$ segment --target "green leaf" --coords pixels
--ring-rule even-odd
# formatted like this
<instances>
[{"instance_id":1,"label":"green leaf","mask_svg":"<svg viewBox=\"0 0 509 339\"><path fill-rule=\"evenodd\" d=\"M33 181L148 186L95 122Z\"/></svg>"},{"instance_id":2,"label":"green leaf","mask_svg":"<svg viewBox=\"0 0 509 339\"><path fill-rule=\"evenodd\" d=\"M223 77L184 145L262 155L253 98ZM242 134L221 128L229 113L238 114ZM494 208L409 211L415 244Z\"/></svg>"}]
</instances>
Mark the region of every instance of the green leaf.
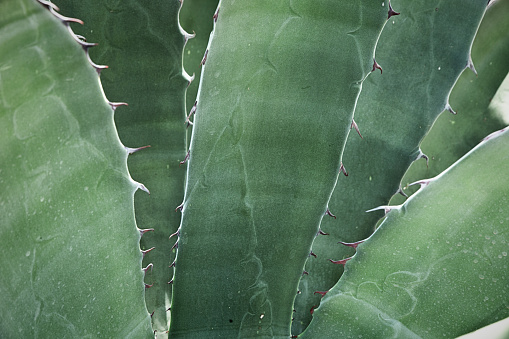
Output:
<instances>
[{"instance_id":1,"label":"green leaf","mask_svg":"<svg viewBox=\"0 0 509 339\"><path fill-rule=\"evenodd\" d=\"M446 171L433 179L420 182L423 187L402 205L390 211L379 229L364 243L359 245L357 254L346 264L346 271L336 286L328 293L315 313L315 317L302 337L341 337L362 335L372 338L455 337L509 316L509 282L507 274L509 233L507 211L509 178L506 171L509 161L509 128L492 134Z\"/></svg>"},{"instance_id":2,"label":"green leaf","mask_svg":"<svg viewBox=\"0 0 509 339\"><path fill-rule=\"evenodd\" d=\"M152 287L145 291L148 313L154 312L152 318L154 330L165 333L169 327L171 287L168 283L173 275L172 263L175 255L169 236L177 230L180 223L180 214L173 211L182 202L184 193L185 165L178 164L186 157L185 93L189 80L183 73L182 56L186 36L179 30L178 15L181 4L177 1L121 1L79 0L58 2L61 11L67 15L79 17L86 24L73 26L76 32L86 37L88 41L98 43L97 47L91 50L91 58L97 63L108 65L108 69L102 70L101 79L105 93L109 100L116 102L125 102L129 105L116 108L115 119L120 138L124 144L132 148L149 145L150 147L130 155L128 162L129 170L135 180L143 183L150 191L150 196L141 192L135 196L136 221L140 228L154 230L143 235L140 247L145 250L156 247L144 257L143 267L154 264L147 272L145 282Z\"/></svg>"},{"instance_id":3,"label":"green leaf","mask_svg":"<svg viewBox=\"0 0 509 339\"><path fill-rule=\"evenodd\" d=\"M297 334L304 330L312 317L310 310L319 304L321 295L314 293L328 291L337 281L343 270L342 266L331 263L328 259L339 260L351 256L354 252L353 248L338 244L339 240L350 244L365 239L374 231L377 220L383 216L383 212L364 213L370 209L382 205L387 205L392 195L397 192L403 175L413 161L419 158L419 143L447 104L449 92L462 71L467 67L471 45L486 6L484 2L459 0L451 1L403 1L393 0L392 6L400 15L389 20L380 37L376 51L376 60L383 69L383 73L377 70L364 82L354 116L363 138L354 131L350 134L343 156L343 162L350 176L339 180L328 206L335 218L325 217L320 227L329 236L320 236L315 239L312 250L317 257L310 257L305 265L309 275L302 278L299 288L301 294L296 297L296 311L293 332Z\"/></svg>"},{"instance_id":4,"label":"green leaf","mask_svg":"<svg viewBox=\"0 0 509 339\"><path fill-rule=\"evenodd\" d=\"M139 243L140 234L134 223L133 195L138 186L129 176L126 166L127 152L119 140L114 126L112 109L104 99L96 71L89 63L83 50L71 36L62 23L34 0L9 0L0 2L0 123L2 130L0 137L0 181L2 188L0 195L0 305L0 325L2 337L55 337L132 337L139 338L152 336L150 317L145 308L143 276Z\"/></svg>"},{"instance_id":5,"label":"green leaf","mask_svg":"<svg viewBox=\"0 0 509 339\"><path fill-rule=\"evenodd\" d=\"M336 1L306 2L267 1L252 2L221 1L218 18L202 75L192 139L187 185L175 272L170 335L175 337L258 336L285 338L289 337L293 302L306 259L340 169L341 153L349 131L353 112L362 81L372 69L374 47L387 17L387 8L380 3L355 1L340 4Z\"/></svg>"},{"instance_id":6,"label":"green leaf","mask_svg":"<svg viewBox=\"0 0 509 339\"><path fill-rule=\"evenodd\" d=\"M478 32L472 48L472 57L477 73L467 70L461 75L452 92L450 98L451 104L459 114L453 115L446 111L437 120L427 136L422 142L421 149L430 157L429 166L422 162L416 162L410 167L402 181L403 186L426 177L433 177L456 161L478 143L484 136L509 124L509 120L492 113L488 108L496 91L509 71L509 33L509 22L507 18L509 14L509 1L496 1L488 10ZM410 187L404 191L409 195L415 191L415 187ZM395 197L391 203L398 204L402 200Z\"/></svg>"}]
</instances>

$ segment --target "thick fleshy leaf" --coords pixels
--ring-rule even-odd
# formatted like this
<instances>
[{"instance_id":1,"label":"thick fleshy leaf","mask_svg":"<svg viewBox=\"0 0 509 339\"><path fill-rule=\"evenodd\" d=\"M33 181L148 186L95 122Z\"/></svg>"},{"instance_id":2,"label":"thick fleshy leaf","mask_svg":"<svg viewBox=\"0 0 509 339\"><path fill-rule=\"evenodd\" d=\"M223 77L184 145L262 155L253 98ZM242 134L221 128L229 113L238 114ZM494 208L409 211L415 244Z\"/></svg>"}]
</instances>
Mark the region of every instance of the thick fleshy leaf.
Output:
<instances>
[{"instance_id":1,"label":"thick fleshy leaf","mask_svg":"<svg viewBox=\"0 0 509 339\"><path fill-rule=\"evenodd\" d=\"M103 95L96 70L90 64L83 49L71 36L62 22L35 0L7 0L0 3L0 132L0 219L0 326L1 336L8 338L148 337L152 335L149 315L145 309L143 276L139 243L140 236L134 222L133 195L138 186L129 176L126 165L127 152L119 140L113 123L113 112Z\"/></svg>"},{"instance_id":2,"label":"thick fleshy leaf","mask_svg":"<svg viewBox=\"0 0 509 339\"><path fill-rule=\"evenodd\" d=\"M380 32L387 19L387 8L378 2L296 1L287 2L273 1L240 2L222 0L202 75L191 147L187 185L176 263L170 335L177 337L260 336L289 337L293 302L306 259L340 169L341 153L349 131L353 112L362 81L372 69L374 48Z\"/></svg>"},{"instance_id":3,"label":"thick fleshy leaf","mask_svg":"<svg viewBox=\"0 0 509 339\"><path fill-rule=\"evenodd\" d=\"M389 212L383 223L369 239L358 247L358 252L346 265L346 271L338 283L324 298L303 338L348 337L366 336L372 338L421 338L455 337L509 316L509 279L507 275L509 260L509 216L507 209L509 198L509 177L506 170L509 165L509 127L491 135L451 167L434 179L421 181L422 188L402 205Z\"/></svg>"},{"instance_id":4,"label":"thick fleshy leaf","mask_svg":"<svg viewBox=\"0 0 509 339\"><path fill-rule=\"evenodd\" d=\"M509 0L495 2L488 10L478 32L472 48L472 57L477 74L468 69L462 74L451 93L450 102L458 114L454 116L447 111L443 112L421 144L422 151L430 157L428 166L423 162L414 162L401 181L403 186L423 178L436 176L466 153L479 142L486 135L502 128L509 123L509 118L493 113L488 107L492 100L495 93L509 70L509 19ZM415 191L416 187L403 187L408 196ZM403 201L394 197L390 204L398 204Z\"/></svg>"},{"instance_id":5,"label":"thick fleshy leaf","mask_svg":"<svg viewBox=\"0 0 509 339\"><path fill-rule=\"evenodd\" d=\"M293 327L294 334L299 334L307 325L312 318L311 310L320 303L321 295L315 292L325 292L336 283L343 270L342 265L331 263L329 259L337 261L349 257L355 252L353 248L339 244L338 242L354 243L365 239L374 231L377 220L383 216L383 211L364 212L380 205L387 205L392 195L397 192L403 175L413 161L420 157L419 144L437 117L448 103L448 95L460 74L468 65L470 48L486 6L485 2L474 0L431 1L427 0L400 1L394 0L391 5L400 15L390 19L380 37L376 52L376 61L383 67L370 75L365 82L356 109L354 119L362 138L354 131L350 135L344 151L343 162L349 173L348 178L339 181L328 205L330 212L336 217L324 217L320 228L329 235L317 237L312 248L317 257L310 257L305 265L309 275L303 277L299 287L301 294L296 297L296 311Z\"/></svg>"},{"instance_id":6,"label":"thick fleshy leaf","mask_svg":"<svg viewBox=\"0 0 509 339\"><path fill-rule=\"evenodd\" d=\"M144 234L141 241L142 250L153 248L144 258L143 267L152 264L146 275L145 283L151 286L146 292L147 309L152 316L154 330L164 335L169 326L171 287L168 283L172 277L175 252L172 248L174 242L168 239L176 231L180 223L180 214L175 212L175 208L182 202L184 193L185 164L180 165L186 156L185 91L189 80L184 75L182 67L182 53L186 39L190 37L179 30L178 13L182 4L178 1L157 0L145 1L124 0L120 1L86 0L61 0L56 2L64 14L79 17L86 24L73 26L77 32L98 45L90 52L94 62L110 66L102 72L101 78L106 96L113 102L125 102L129 105L116 108L115 120L121 141L127 146L134 149L145 146L150 146L131 155L128 160L129 170L134 179L144 184L150 191L150 195L139 192L135 197L136 220L139 228L154 230Z\"/></svg>"}]
</instances>

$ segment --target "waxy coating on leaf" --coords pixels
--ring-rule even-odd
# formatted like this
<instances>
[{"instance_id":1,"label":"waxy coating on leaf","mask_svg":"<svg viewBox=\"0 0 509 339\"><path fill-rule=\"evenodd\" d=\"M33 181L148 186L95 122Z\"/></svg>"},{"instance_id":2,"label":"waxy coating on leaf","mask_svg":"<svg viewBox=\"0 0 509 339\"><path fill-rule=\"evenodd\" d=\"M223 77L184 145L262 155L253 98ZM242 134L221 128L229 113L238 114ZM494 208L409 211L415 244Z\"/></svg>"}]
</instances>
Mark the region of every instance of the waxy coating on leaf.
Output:
<instances>
[{"instance_id":1,"label":"waxy coating on leaf","mask_svg":"<svg viewBox=\"0 0 509 339\"><path fill-rule=\"evenodd\" d=\"M316 2L296 1L221 2L221 12L207 50L194 122L188 167L188 175L173 287L172 319L170 335L180 337L206 335L209 328L217 329L215 335L247 337L254 335L289 337L293 300L306 258L310 255L310 246L318 230L318 224L326 212L328 199L340 172L347 174L341 163L341 153L352 123L352 116L361 84L371 70L375 44L387 17L387 10L380 3L355 1L323 1ZM200 277L206 276L208 283L198 285ZM188 319L205 319L194 323ZM286 234L282 240L277 234ZM213 287L221 284L220 290Z\"/></svg>"},{"instance_id":2,"label":"waxy coating on leaf","mask_svg":"<svg viewBox=\"0 0 509 339\"><path fill-rule=\"evenodd\" d=\"M383 212L364 213L374 207L388 205L391 196L400 190L402 176L413 161L423 158L428 160L419 149L419 143L447 104L450 91L460 73L467 67L472 41L485 9L485 3L476 0L432 1L425 0L407 1L393 0L388 6L391 14L395 10L401 14L396 17L391 16L380 37L376 51L376 63L383 65L383 74L374 71L364 82L354 115L355 123L362 128L362 139L353 134L347 141L342 159L343 163L348 166L348 180L339 180L328 206L335 214L338 219L326 218L322 219L321 228L331 236L314 239L312 250L321 260L308 261L305 268L310 275L303 277L299 288L303 292L295 300L296 313L293 328L294 335L302 332L311 320L308 310L311 306L320 302L314 291L332 288L343 271L325 259L350 257L355 249L337 245L338 241L351 243L368 238L375 228L378 220L384 216ZM394 207L381 207L382 212ZM374 62L371 58L371 71Z\"/></svg>"},{"instance_id":3,"label":"waxy coating on leaf","mask_svg":"<svg viewBox=\"0 0 509 339\"><path fill-rule=\"evenodd\" d=\"M2 220L0 231L0 258L2 269L0 281L0 319L1 337L16 337L151 337L152 331L143 296L144 290L139 244L140 234L134 221L133 200L136 184L130 177L126 167L127 151L119 140L113 121L113 110L103 93L95 67L83 50L95 45L83 42L69 28L69 22L80 23L80 20L67 18L55 12L57 7L49 2L41 1L52 13L33 0L0 1L0 117L2 121L0 181L3 187L0 197L0 213Z\"/></svg>"}]
</instances>

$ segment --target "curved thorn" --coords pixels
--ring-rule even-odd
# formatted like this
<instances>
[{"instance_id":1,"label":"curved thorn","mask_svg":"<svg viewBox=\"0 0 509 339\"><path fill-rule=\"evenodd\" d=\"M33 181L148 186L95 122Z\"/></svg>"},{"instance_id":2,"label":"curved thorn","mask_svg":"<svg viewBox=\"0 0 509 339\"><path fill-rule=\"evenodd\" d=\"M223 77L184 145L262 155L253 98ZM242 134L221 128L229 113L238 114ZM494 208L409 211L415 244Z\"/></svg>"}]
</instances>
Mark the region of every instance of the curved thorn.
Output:
<instances>
[{"instance_id":1,"label":"curved thorn","mask_svg":"<svg viewBox=\"0 0 509 339\"><path fill-rule=\"evenodd\" d=\"M324 232L324 230L323 232L319 226L319 229L317 233L317 235L329 235L329 234Z\"/></svg>"},{"instance_id":2,"label":"curved thorn","mask_svg":"<svg viewBox=\"0 0 509 339\"><path fill-rule=\"evenodd\" d=\"M400 14L399 12L395 12L392 7L391 4L390 0L389 0L389 4L388 17L387 19L390 19L390 17L395 16Z\"/></svg>"},{"instance_id":3,"label":"curved thorn","mask_svg":"<svg viewBox=\"0 0 509 339\"><path fill-rule=\"evenodd\" d=\"M216 23L218 18L220 7L218 6L213 16L214 23L215 21Z\"/></svg>"},{"instance_id":4,"label":"curved thorn","mask_svg":"<svg viewBox=\"0 0 509 339\"><path fill-rule=\"evenodd\" d=\"M179 167L187 162L189 158L190 154L190 150L188 150L188 151L184 159L184 160L179 162Z\"/></svg>"},{"instance_id":5,"label":"curved thorn","mask_svg":"<svg viewBox=\"0 0 509 339\"><path fill-rule=\"evenodd\" d=\"M352 119L351 127L349 128L355 128L355 129L360 137L363 139L363 136L361 134L357 124L356 124L355 120Z\"/></svg>"},{"instance_id":6,"label":"curved thorn","mask_svg":"<svg viewBox=\"0 0 509 339\"><path fill-rule=\"evenodd\" d=\"M137 189L140 189L145 192L149 194L150 196L150 191L141 183L137 183L138 186Z\"/></svg>"},{"instance_id":7,"label":"curved thorn","mask_svg":"<svg viewBox=\"0 0 509 339\"><path fill-rule=\"evenodd\" d=\"M417 181L410 184L407 186L411 186L419 184L422 187L424 187L427 186L431 181L432 183L432 179L426 179L418 181Z\"/></svg>"},{"instance_id":8,"label":"curved thorn","mask_svg":"<svg viewBox=\"0 0 509 339\"><path fill-rule=\"evenodd\" d=\"M52 14L64 23L67 24L70 22L73 22L78 23L82 25L84 24L82 20L75 18L68 17L64 16L58 12L57 12L53 6L48 6L48 8Z\"/></svg>"},{"instance_id":9,"label":"curved thorn","mask_svg":"<svg viewBox=\"0 0 509 339\"><path fill-rule=\"evenodd\" d=\"M152 251L155 247L152 247L152 248L142 251L141 250L143 257L149 252Z\"/></svg>"},{"instance_id":10,"label":"curved thorn","mask_svg":"<svg viewBox=\"0 0 509 339\"><path fill-rule=\"evenodd\" d=\"M427 155L423 153L421 149L419 147L419 153L416 159L416 161L420 159L425 159L426 161L426 165L428 169L429 166L429 157Z\"/></svg>"},{"instance_id":11,"label":"curved thorn","mask_svg":"<svg viewBox=\"0 0 509 339\"><path fill-rule=\"evenodd\" d=\"M375 208L365 211L368 212L372 212L378 210L384 210L385 214L386 214L393 210L397 210L401 208L401 205L397 206L379 206Z\"/></svg>"},{"instance_id":12,"label":"curved thorn","mask_svg":"<svg viewBox=\"0 0 509 339\"><path fill-rule=\"evenodd\" d=\"M128 104L124 102L112 102L108 101L108 103L112 108L114 112L119 106L128 106Z\"/></svg>"},{"instance_id":13,"label":"curved thorn","mask_svg":"<svg viewBox=\"0 0 509 339\"><path fill-rule=\"evenodd\" d=\"M145 283L145 289L147 289L153 286L153 284L149 284L151 285Z\"/></svg>"},{"instance_id":14,"label":"curved thorn","mask_svg":"<svg viewBox=\"0 0 509 339\"><path fill-rule=\"evenodd\" d=\"M310 275L309 274L305 269L302 274L302 276L306 275Z\"/></svg>"},{"instance_id":15,"label":"curved thorn","mask_svg":"<svg viewBox=\"0 0 509 339\"><path fill-rule=\"evenodd\" d=\"M353 257L348 257L348 258L343 259L335 261L336 260L329 259L329 261L335 264L340 264L344 266L348 260L349 261Z\"/></svg>"},{"instance_id":16,"label":"curved thorn","mask_svg":"<svg viewBox=\"0 0 509 339\"><path fill-rule=\"evenodd\" d=\"M340 164L340 172L341 172L345 175L343 176L348 176L348 173L345 168L342 162Z\"/></svg>"},{"instance_id":17,"label":"curved thorn","mask_svg":"<svg viewBox=\"0 0 509 339\"><path fill-rule=\"evenodd\" d=\"M174 236L176 235L177 237L180 236L180 227L179 227L176 232L172 233L169 238L170 239Z\"/></svg>"},{"instance_id":18,"label":"curved thorn","mask_svg":"<svg viewBox=\"0 0 509 339\"><path fill-rule=\"evenodd\" d=\"M136 148L132 148L126 147L124 146L126 150L129 153L127 154L132 154L139 151L144 149L147 148L152 147L149 145L145 145L147 146L144 146Z\"/></svg>"},{"instance_id":19,"label":"curved thorn","mask_svg":"<svg viewBox=\"0 0 509 339\"><path fill-rule=\"evenodd\" d=\"M320 294L322 297L326 295L329 291L315 291L314 294Z\"/></svg>"},{"instance_id":20,"label":"curved thorn","mask_svg":"<svg viewBox=\"0 0 509 339\"><path fill-rule=\"evenodd\" d=\"M375 58L373 58L373 65L372 72L373 72L377 69L379 69L382 75L383 73L383 71L381 66L376 62Z\"/></svg>"},{"instance_id":21,"label":"curved thorn","mask_svg":"<svg viewBox=\"0 0 509 339\"><path fill-rule=\"evenodd\" d=\"M176 213L178 209L179 210L182 211L184 203L180 204L180 205L176 207L175 211Z\"/></svg>"},{"instance_id":22,"label":"curved thorn","mask_svg":"<svg viewBox=\"0 0 509 339\"><path fill-rule=\"evenodd\" d=\"M345 246L351 247L355 249L356 249L358 245L364 242L366 240L362 240L360 241L355 242L351 243L350 243L339 241L338 244L341 244Z\"/></svg>"},{"instance_id":23,"label":"curved thorn","mask_svg":"<svg viewBox=\"0 0 509 339\"><path fill-rule=\"evenodd\" d=\"M448 110L450 112L454 115L458 114L456 113L458 112L455 112L449 104L450 103L447 103L444 109L444 110Z\"/></svg>"},{"instance_id":24,"label":"curved thorn","mask_svg":"<svg viewBox=\"0 0 509 339\"><path fill-rule=\"evenodd\" d=\"M309 255L309 256L313 256L313 257L317 258L317 256L312 250Z\"/></svg>"},{"instance_id":25,"label":"curved thorn","mask_svg":"<svg viewBox=\"0 0 509 339\"><path fill-rule=\"evenodd\" d=\"M477 71L476 71L475 67L471 58L471 54L469 54L469 57L467 67L472 71L473 71L476 76L478 75Z\"/></svg>"},{"instance_id":26,"label":"curved thorn","mask_svg":"<svg viewBox=\"0 0 509 339\"><path fill-rule=\"evenodd\" d=\"M49 9L50 7L57 11L60 9L55 5L55 4L50 1L42 0L36 0L43 5L48 7Z\"/></svg>"},{"instance_id":27,"label":"curved thorn","mask_svg":"<svg viewBox=\"0 0 509 339\"><path fill-rule=\"evenodd\" d=\"M327 208L325 214L326 215L327 215L334 218L335 220L336 218L336 216L330 212L329 208Z\"/></svg>"},{"instance_id":28,"label":"curved thorn","mask_svg":"<svg viewBox=\"0 0 509 339\"><path fill-rule=\"evenodd\" d=\"M171 250L176 249L178 249L178 239L172 247Z\"/></svg>"},{"instance_id":29,"label":"curved thorn","mask_svg":"<svg viewBox=\"0 0 509 339\"><path fill-rule=\"evenodd\" d=\"M144 268L141 269L146 273L148 270L149 268L152 272L153 264L151 263L149 264Z\"/></svg>"},{"instance_id":30,"label":"curved thorn","mask_svg":"<svg viewBox=\"0 0 509 339\"><path fill-rule=\"evenodd\" d=\"M89 62L96 70L99 76L103 69L107 69L109 67L106 65L99 65L93 62L90 57L88 50L87 48L86 52L87 58Z\"/></svg>"},{"instance_id":31,"label":"curved thorn","mask_svg":"<svg viewBox=\"0 0 509 339\"><path fill-rule=\"evenodd\" d=\"M397 193L398 193L406 198L408 198L408 196L403 190L401 186L399 186Z\"/></svg>"},{"instance_id":32,"label":"curved thorn","mask_svg":"<svg viewBox=\"0 0 509 339\"><path fill-rule=\"evenodd\" d=\"M173 278L167 283L169 284L173 284L173 280L174 282ZM172 308L167 309L169 310Z\"/></svg>"},{"instance_id":33,"label":"curved thorn","mask_svg":"<svg viewBox=\"0 0 509 339\"><path fill-rule=\"evenodd\" d=\"M143 236L146 232L153 231L155 230L152 228L148 229L138 229L140 233L141 236Z\"/></svg>"},{"instance_id":34,"label":"curved thorn","mask_svg":"<svg viewBox=\"0 0 509 339\"><path fill-rule=\"evenodd\" d=\"M175 259L170 266L169 267L169 268L174 267L175 267L175 262L176 264Z\"/></svg>"},{"instance_id":35,"label":"curved thorn","mask_svg":"<svg viewBox=\"0 0 509 339\"><path fill-rule=\"evenodd\" d=\"M204 54L204 56L201 61L200 64L201 66L205 66L204 65L207 59L208 53L208 49L207 49Z\"/></svg>"}]
</instances>

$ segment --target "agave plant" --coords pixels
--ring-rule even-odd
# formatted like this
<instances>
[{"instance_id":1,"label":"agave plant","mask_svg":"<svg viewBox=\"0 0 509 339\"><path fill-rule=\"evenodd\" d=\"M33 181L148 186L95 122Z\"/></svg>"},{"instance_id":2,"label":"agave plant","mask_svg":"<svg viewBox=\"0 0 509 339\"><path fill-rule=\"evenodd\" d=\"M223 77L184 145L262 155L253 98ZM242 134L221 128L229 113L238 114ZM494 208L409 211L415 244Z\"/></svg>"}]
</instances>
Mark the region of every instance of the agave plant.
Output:
<instances>
[{"instance_id":1,"label":"agave plant","mask_svg":"<svg viewBox=\"0 0 509 339\"><path fill-rule=\"evenodd\" d=\"M464 1L336 1L211 0L99 1L4 0L0 2L0 104L1 134L0 257L0 338L32 337L311 338L356 337L381 338L453 338L509 317L509 281L507 276L509 233L508 187L509 141L507 101L509 61L509 2ZM183 70L189 59L197 70Z\"/></svg>"}]
</instances>

